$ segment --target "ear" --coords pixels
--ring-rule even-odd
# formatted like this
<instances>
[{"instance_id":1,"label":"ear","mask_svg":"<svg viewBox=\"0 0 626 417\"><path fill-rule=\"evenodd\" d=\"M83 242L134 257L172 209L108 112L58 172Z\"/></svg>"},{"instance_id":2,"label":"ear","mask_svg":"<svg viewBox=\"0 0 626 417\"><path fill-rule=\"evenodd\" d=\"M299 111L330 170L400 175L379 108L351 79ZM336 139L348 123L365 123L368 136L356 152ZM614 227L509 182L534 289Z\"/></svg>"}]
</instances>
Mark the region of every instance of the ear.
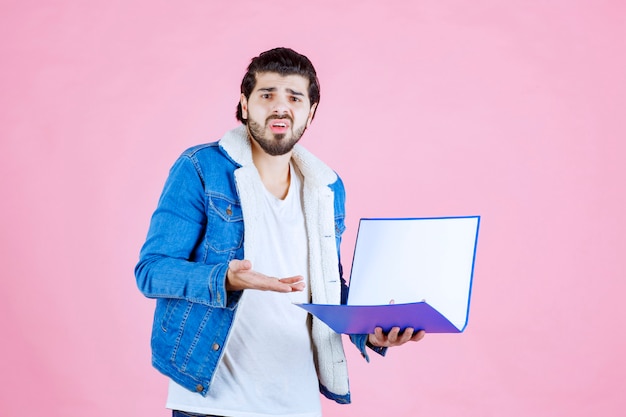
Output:
<instances>
[{"instance_id":1,"label":"ear","mask_svg":"<svg viewBox=\"0 0 626 417\"><path fill-rule=\"evenodd\" d=\"M307 129L309 127L313 119L317 106L318 103L315 103L311 108L309 113L306 125Z\"/></svg>"},{"instance_id":2,"label":"ear","mask_svg":"<svg viewBox=\"0 0 626 417\"><path fill-rule=\"evenodd\" d=\"M248 119L248 112L247 103L247 99L243 93L242 93L240 97L240 101L242 114L242 118L246 120Z\"/></svg>"}]
</instances>

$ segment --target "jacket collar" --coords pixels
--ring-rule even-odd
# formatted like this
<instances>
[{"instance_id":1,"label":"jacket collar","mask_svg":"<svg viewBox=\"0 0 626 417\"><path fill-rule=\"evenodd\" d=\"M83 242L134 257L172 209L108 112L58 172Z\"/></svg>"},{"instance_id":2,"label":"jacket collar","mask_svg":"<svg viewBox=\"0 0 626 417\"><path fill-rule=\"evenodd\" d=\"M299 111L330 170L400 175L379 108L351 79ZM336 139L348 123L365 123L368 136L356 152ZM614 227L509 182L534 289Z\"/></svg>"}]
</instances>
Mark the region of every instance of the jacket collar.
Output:
<instances>
[{"instance_id":1,"label":"jacket collar","mask_svg":"<svg viewBox=\"0 0 626 417\"><path fill-rule=\"evenodd\" d=\"M335 172L318 158L308 151L303 146L296 144L293 151L292 160L298 168L306 180L318 185L328 185L333 183L337 180L337 176ZM242 167L254 166L252 158L251 145L247 130L245 125L241 125L227 132L220 141L220 145L222 148L235 163Z\"/></svg>"}]
</instances>

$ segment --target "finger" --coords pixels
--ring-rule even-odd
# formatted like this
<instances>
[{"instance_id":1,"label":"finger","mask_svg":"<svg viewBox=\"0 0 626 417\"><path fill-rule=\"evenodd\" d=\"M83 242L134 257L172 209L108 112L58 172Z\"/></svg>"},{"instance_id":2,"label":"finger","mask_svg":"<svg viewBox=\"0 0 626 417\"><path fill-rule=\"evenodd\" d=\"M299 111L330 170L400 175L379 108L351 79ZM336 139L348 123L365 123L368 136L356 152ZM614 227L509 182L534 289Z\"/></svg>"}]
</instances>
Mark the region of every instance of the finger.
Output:
<instances>
[{"instance_id":1,"label":"finger","mask_svg":"<svg viewBox=\"0 0 626 417\"><path fill-rule=\"evenodd\" d=\"M398 342L398 344L403 344L407 342L412 338L414 331L414 329L409 327L404 330L400 335Z\"/></svg>"},{"instance_id":2,"label":"finger","mask_svg":"<svg viewBox=\"0 0 626 417\"><path fill-rule=\"evenodd\" d=\"M305 282L302 280L295 281L291 279L281 279L277 282L283 284L287 285L286 286L282 286L280 287L285 289L289 288L289 291L285 291L285 292L296 291L303 291L306 286Z\"/></svg>"},{"instance_id":3,"label":"finger","mask_svg":"<svg viewBox=\"0 0 626 417\"><path fill-rule=\"evenodd\" d=\"M304 290L306 286L304 282L296 282L298 283L290 284L293 291L302 291Z\"/></svg>"},{"instance_id":4,"label":"finger","mask_svg":"<svg viewBox=\"0 0 626 417\"><path fill-rule=\"evenodd\" d=\"M411 341L417 342L424 338L424 337L426 333L424 330L420 330L411 337Z\"/></svg>"},{"instance_id":5,"label":"finger","mask_svg":"<svg viewBox=\"0 0 626 417\"><path fill-rule=\"evenodd\" d=\"M387 339L389 343L393 344L397 342L400 329L399 327L393 327L390 331L387 336Z\"/></svg>"},{"instance_id":6,"label":"finger","mask_svg":"<svg viewBox=\"0 0 626 417\"><path fill-rule=\"evenodd\" d=\"M375 330L375 337L380 341L384 340L385 336L382 328L380 327L376 327Z\"/></svg>"},{"instance_id":7,"label":"finger","mask_svg":"<svg viewBox=\"0 0 626 417\"><path fill-rule=\"evenodd\" d=\"M292 277L282 278L278 279L278 282L289 285L291 289L291 291L302 291L306 286L306 285L302 276L294 276Z\"/></svg>"},{"instance_id":8,"label":"finger","mask_svg":"<svg viewBox=\"0 0 626 417\"><path fill-rule=\"evenodd\" d=\"M304 280L302 276L292 276L294 277L280 278L278 281L288 284L295 284L301 282L305 281Z\"/></svg>"},{"instance_id":9,"label":"finger","mask_svg":"<svg viewBox=\"0 0 626 417\"><path fill-rule=\"evenodd\" d=\"M298 291L302 291L306 286L302 279L297 277L281 278L281 279L270 277L260 274L256 274L256 281L257 285L256 288L267 291L273 291L283 293Z\"/></svg>"},{"instance_id":10,"label":"finger","mask_svg":"<svg viewBox=\"0 0 626 417\"><path fill-rule=\"evenodd\" d=\"M259 275L257 279L258 279L258 284L261 289L267 291L272 291L279 292L283 293L292 292L292 284L283 282L276 278L268 277L263 275Z\"/></svg>"},{"instance_id":11,"label":"finger","mask_svg":"<svg viewBox=\"0 0 626 417\"><path fill-rule=\"evenodd\" d=\"M368 335L368 340L372 345L377 347L381 347L384 345L383 341L384 336L383 335L382 328L378 327L376 327L374 331L374 333Z\"/></svg>"},{"instance_id":12,"label":"finger","mask_svg":"<svg viewBox=\"0 0 626 417\"><path fill-rule=\"evenodd\" d=\"M382 327L376 327L374 331L374 334L370 334L371 337L372 335L373 341L372 340L371 343L376 346L383 346L385 342L385 338Z\"/></svg>"}]
</instances>

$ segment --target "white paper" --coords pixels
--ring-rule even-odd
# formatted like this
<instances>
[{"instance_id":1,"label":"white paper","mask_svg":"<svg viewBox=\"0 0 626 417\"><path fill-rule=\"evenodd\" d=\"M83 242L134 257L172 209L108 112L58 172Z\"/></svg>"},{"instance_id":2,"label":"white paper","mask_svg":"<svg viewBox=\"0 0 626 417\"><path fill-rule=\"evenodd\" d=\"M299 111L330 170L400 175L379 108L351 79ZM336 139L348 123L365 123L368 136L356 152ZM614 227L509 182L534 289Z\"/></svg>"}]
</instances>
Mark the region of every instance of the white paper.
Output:
<instances>
[{"instance_id":1,"label":"white paper","mask_svg":"<svg viewBox=\"0 0 626 417\"><path fill-rule=\"evenodd\" d=\"M467 317L479 220L478 216L467 217L414 219L361 219L352 267L348 305L375 305L388 304L392 299L397 303L406 303L426 301L460 329L464 327Z\"/></svg>"}]
</instances>

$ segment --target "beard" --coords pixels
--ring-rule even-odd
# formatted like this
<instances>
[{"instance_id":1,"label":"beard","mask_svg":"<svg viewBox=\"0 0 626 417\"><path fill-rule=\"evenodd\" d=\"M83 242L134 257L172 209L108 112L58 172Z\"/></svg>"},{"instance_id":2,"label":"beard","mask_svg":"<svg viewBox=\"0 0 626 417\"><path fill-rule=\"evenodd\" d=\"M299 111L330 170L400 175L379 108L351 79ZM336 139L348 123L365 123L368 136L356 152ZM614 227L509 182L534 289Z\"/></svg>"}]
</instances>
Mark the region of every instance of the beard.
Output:
<instances>
[{"instance_id":1,"label":"beard","mask_svg":"<svg viewBox=\"0 0 626 417\"><path fill-rule=\"evenodd\" d=\"M291 135L288 139L286 134L274 134L270 132L271 137L269 139L265 134L266 128L271 120L282 118L274 116L267 119L264 126L250 119L247 122L248 131L250 135L266 153L272 156L278 156L286 154L291 151L297 142L299 141L306 129L306 125L294 131L293 128L293 121L290 117L286 117L286 119L290 120L291 131Z\"/></svg>"}]
</instances>

